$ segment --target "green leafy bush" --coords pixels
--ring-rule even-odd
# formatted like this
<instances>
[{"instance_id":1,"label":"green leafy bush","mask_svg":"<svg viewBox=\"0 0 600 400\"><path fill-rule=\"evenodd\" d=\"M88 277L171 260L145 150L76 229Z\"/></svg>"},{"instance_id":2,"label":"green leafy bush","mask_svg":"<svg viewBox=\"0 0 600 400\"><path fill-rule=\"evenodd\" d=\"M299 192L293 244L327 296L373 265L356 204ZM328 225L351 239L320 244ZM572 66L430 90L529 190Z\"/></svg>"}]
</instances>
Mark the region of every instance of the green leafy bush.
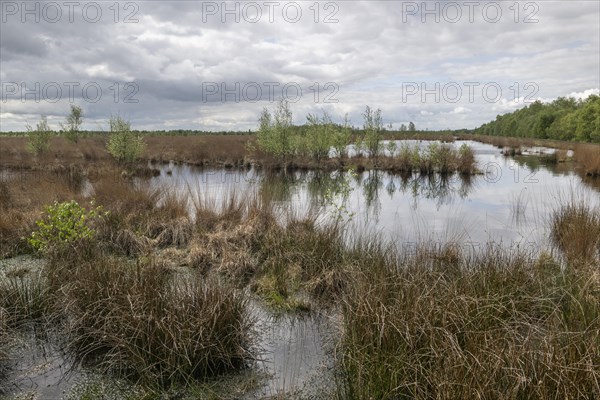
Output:
<instances>
[{"instance_id":1,"label":"green leafy bush","mask_svg":"<svg viewBox=\"0 0 600 400\"><path fill-rule=\"evenodd\" d=\"M61 128L63 129L65 138L73 143L77 143L80 137L80 127L83 122L82 118L83 114L81 106L71 105L70 108L70 114L67 116L65 125L61 124Z\"/></svg>"},{"instance_id":2,"label":"green leafy bush","mask_svg":"<svg viewBox=\"0 0 600 400\"><path fill-rule=\"evenodd\" d=\"M383 130L383 123L380 109L374 110L367 106L363 115L364 121L364 132L363 145L368 152L370 157L377 157L381 149L381 134Z\"/></svg>"},{"instance_id":3,"label":"green leafy bush","mask_svg":"<svg viewBox=\"0 0 600 400\"><path fill-rule=\"evenodd\" d=\"M280 158L284 158L291 155L294 151L292 141L292 128L293 124L292 119L292 113L287 100L281 99L272 114L266 107L262 112L259 121L259 128L257 136L258 145L264 151Z\"/></svg>"},{"instance_id":4,"label":"green leafy bush","mask_svg":"<svg viewBox=\"0 0 600 400\"><path fill-rule=\"evenodd\" d=\"M28 241L31 246L36 250L40 252L45 253L54 248L61 248L79 241L92 238L95 233L93 226L97 221L107 214L102 212L102 207L94 207L93 201L89 210L87 210L79 205L76 201L72 201L59 203L57 202L45 208L45 217L35 222L38 229L32 233Z\"/></svg>"},{"instance_id":5,"label":"green leafy bush","mask_svg":"<svg viewBox=\"0 0 600 400\"><path fill-rule=\"evenodd\" d=\"M29 125L27 125L27 137L28 135L27 147L28 151L36 155L41 154L48 150L49 146L50 138L52 135L52 131L49 125L45 116L42 116L40 122L36 124L36 128L35 129Z\"/></svg>"},{"instance_id":6,"label":"green leafy bush","mask_svg":"<svg viewBox=\"0 0 600 400\"><path fill-rule=\"evenodd\" d=\"M142 133L131 131L131 127L129 122L118 116L116 117L111 117L109 122L110 128L110 134L107 148L110 154L120 162L132 162L138 159L141 155L144 149L145 145L144 139Z\"/></svg>"}]
</instances>

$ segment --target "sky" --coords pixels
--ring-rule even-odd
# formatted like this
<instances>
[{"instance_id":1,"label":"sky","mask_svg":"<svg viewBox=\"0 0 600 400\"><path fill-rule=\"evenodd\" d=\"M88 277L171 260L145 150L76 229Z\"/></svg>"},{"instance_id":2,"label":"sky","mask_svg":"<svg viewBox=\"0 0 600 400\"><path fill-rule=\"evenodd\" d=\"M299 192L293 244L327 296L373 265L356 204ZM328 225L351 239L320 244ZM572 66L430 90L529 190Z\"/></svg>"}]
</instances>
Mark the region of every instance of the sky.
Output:
<instances>
[{"instance_id":1,"label":"sky","mask_svg":"<svg viewBox=\"0 0 600 400\"><path fill-rule=\"evenodd\" d=\"M536 100L549 101L561 96L585 97L600 92L600 2L594 1L321 1L253 1L229 2L171 1L85 1L28 2L0 0L0 131L23 131L46 115L52 128L58 129L73 104L83 107L85 130L107 130L109 117L118 115L130 121L134 129L162 130L189 129L215 131L255 130L262 108L273 109L281 98L289 101L295 123L304 124L308 113L329 113L335 121L342 121L347 114L353 126L361 126L364 107L381 108L384 124L395 129L411 121L421 130L473 128Z\"/></svg>"}]
</instances>

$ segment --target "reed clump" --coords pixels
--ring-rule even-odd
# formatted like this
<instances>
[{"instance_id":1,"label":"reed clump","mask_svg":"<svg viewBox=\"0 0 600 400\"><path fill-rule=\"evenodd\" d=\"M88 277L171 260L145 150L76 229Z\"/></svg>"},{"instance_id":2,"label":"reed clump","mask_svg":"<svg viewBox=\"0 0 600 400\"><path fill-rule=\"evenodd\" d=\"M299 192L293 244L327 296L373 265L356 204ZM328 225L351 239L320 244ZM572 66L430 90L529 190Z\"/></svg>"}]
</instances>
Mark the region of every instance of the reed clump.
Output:
<instances>
[{"instance_id":1,"label":"reed clump","mask_svg":"<svg viewBox=\"0 0 600 400\"><path fill-rule=\"evenodd\" d=\"M552 213L550 226L551 238L552 242L562 251L569 262L573 264L586 263L596 260L600 251L600 211L584 199L578 199L571 195L571 198L557 207Z\"/></svg>"},{"instance_id":2,"label":"reed clump","mask_svg":"<svg viewBox=\"0 0 600 400\"><path fill-rule=\"evenodd\" d=\"M43 275L40 270L35 270L24 267L18 267L5 272L0 275L0 308L3 314L2 318L6 326L14 329L18 329L27 324L35 322L43 322L51 313L53 308L49 288Z\"/></svg>"},{"instance_id":3,"label":"reed clump","mask_svg":"<svg viewBox=\"0 0 600 400\"><path fill-rule=\"evenodd\" d=\"M312 295L317 300L332 300L339 296L344 288L343 270L346 262L346 252L341 227L335 223L326 224L319 226L315 215L302 218L290 220L285 227L279 226L272 226L262 238L258 252L261 268L262 279L259 283L259 290L271 297L286 299L294 299L293 295L299 291L305 291Z\"/></svg>"},{"instance_id":4,"label":"reed clump","mask_svg":"<svg viewBox=\"0 0 600 400\"><path fill-rule=\"evenodd\" d=\"M358 399L437 398L441 399L474 398L540 399L593 398L600 396L600 370L596 367L600 354L600 284L598 280L590 281L588 272L574 270L562 271L553 259L532 260L528 255L488 251L476 257L462 255L448 263L421 251L408 257L390 258L376 250L370 261L354 271L343 302L344 330L338 387L341 398Z\"/></svg>"},{"instance_id":5,"label":"reed clump","mask_svg":"<svg viewBox=\"0 0 600 400\"><path fill-rule=\"evenodd\" d=\"M423 174L430 174L434 173L447 174L457 172L464 174L474 174L477 172L475 156L474 152L468 145L464 144L457 149L451 144L432 142L422 149L417 146L411 146L407 144L402 144L397 154L391 157L387 157L382 160L383 165L389 164L385 168L400 172L412 172L417 171Z\"/></svg>"},{"instance_id":6,"label":"reed clump","mask_svg":"<svg viewBox=\"0 0 600 400\"><path fill-rule=\"evenodd\" d=\"M6 365L9 360L9 356L10 346L9 342L11 335L9 331L8 320L8 312L1 307L0 308L0 382L5 382L5 378L7 367ZM5 387L5 383L0 383L0 395L4 393Z\"/></svg>"},{"instance_id":7,"label":"reed clump","mask_svg":"<svg viewBox=\"0 0 600 400\"><path fill-rule=\"evenodd\" d=\"M584 173L589 176L600 176L600 144L578 144L574 146L574 157L578 163L580 163L582 167Z\"/></svg>"},{"instance_id":8,"label":"reed clump","mask_svg":"<svg viewBox=\"0 0 600 400\"><path fill-rule=\"evenodd\" d=\"M244 367L250 359L251 321L246 310L245 298L227 285L213 281L207 281L200 276L177 276L159 264L138 262L134 263L119 259L105 258L95 262L84 263L71 274L71 279L63 283L62 289L66 294L61 302L67 321L68 347L78 360L95 366L106 372L130 378L150 386L168 386L175 383L186 383Z\"/></svg>"}]
</instances>

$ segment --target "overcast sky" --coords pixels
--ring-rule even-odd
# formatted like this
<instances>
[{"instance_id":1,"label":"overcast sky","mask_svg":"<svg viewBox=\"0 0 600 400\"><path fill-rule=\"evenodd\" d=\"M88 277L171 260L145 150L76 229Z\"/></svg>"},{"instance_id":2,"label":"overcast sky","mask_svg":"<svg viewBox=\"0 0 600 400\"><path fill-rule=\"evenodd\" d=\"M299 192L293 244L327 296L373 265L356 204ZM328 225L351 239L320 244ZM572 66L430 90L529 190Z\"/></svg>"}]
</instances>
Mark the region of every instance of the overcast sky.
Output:
<instances>
[{"instance_id":1,"label":"overcast sky","mask_svg":"<svg viewBox=\"0 0 600 400\"><path fill-rule=\"evenodd\" d=\"M54 129L63 121L72 103L84 109L85 129L106 129L108 116L118 114L130 120L135 129L255 130L260 111L282 97L289 99L296 123L304 123L307 113L326 110L338 121L347 113L354 125L362 125L361 113L366 105L382 109L384 122L396 128L413 120L418 129L472 128L539 98L548 101L560 96L587 96L600 88L600 1L415 2L387 1L285 2L207 2L187 1L83 2L16 2L2 0L0 42L1 130L24 130L27 123L35 124L43 113Z\"/></svg>"}]
</instances>

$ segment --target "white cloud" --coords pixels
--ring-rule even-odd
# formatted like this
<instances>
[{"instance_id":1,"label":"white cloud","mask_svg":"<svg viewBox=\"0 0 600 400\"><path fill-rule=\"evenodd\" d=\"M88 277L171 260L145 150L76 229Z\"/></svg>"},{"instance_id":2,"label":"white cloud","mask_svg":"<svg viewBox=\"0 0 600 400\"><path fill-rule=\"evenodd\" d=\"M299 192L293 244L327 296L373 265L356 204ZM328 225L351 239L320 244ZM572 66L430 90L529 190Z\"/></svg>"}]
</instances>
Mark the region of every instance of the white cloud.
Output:
<instances>
[{"instance_id":1,"label":"white cloud","mask_svg":"<svg viewBox=\"0 0 600 400\"><path fill-rule=\"evenodd\" d=\"M574 98L583 100L588 98L588 97L592 95L596 95L596 96L600 95L600 89L597 88L593 89L586 90L582 92L573 92L568 95L568 97L572 97Z\"/></svg>"},{"instance_id":2,"label":"white cloud","mask_svg":"<svg viewBox=\"0 0 600 400\"><path fill-rule=\"evenodd\" d=\"M471 110L465 107L457 107L448 113L451 114L463 114L471 112Z\"/></svg>"}]
</instances>

